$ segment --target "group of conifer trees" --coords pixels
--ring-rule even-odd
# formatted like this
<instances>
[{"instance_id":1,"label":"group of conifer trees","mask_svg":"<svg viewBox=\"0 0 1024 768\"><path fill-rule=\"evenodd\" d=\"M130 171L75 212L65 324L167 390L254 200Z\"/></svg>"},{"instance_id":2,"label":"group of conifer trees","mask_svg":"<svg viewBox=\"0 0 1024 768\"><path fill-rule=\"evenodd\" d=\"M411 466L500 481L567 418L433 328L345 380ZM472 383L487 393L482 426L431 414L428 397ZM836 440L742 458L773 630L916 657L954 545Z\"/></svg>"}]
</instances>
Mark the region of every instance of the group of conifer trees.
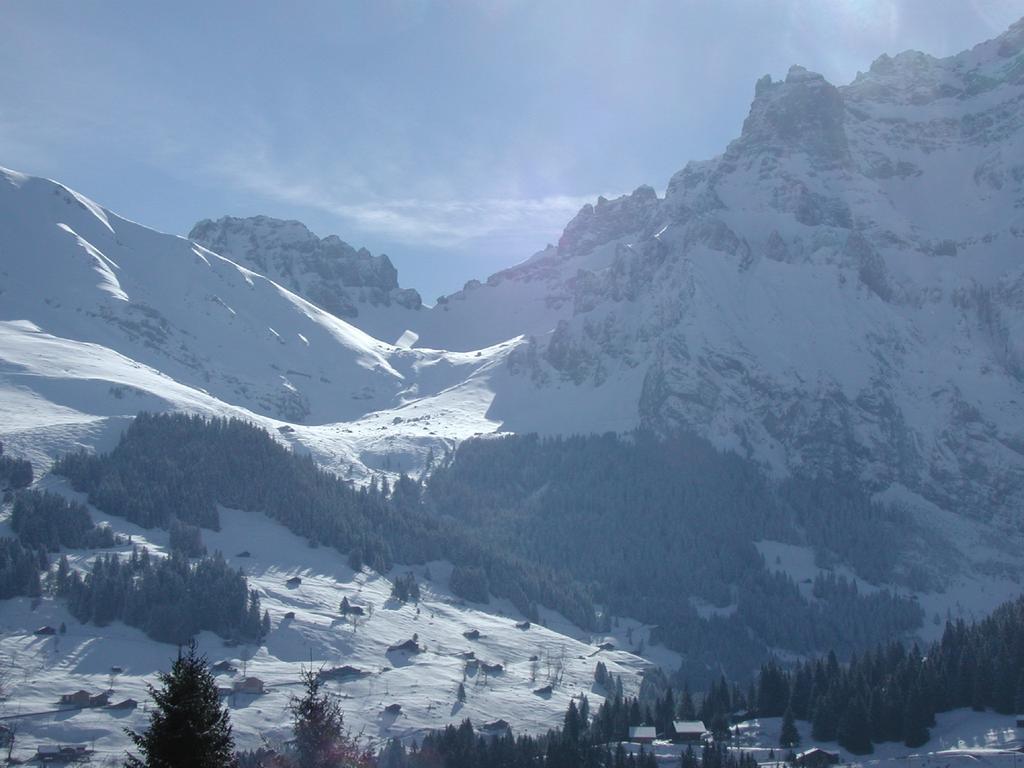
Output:
<instances>
[{"instance_id":1,"label":"group of conifer trees","mask_svg":"<svg viewBox=\"0 0 1024 768\"><path fill-rule=\"evenodd\" d=\"M15 494L10 522L12 528L24 545L43 548L51 552L58 552L61 547L76 548L102 548L114 546L116 538L109 526L96 526L84 505L54 493L31 490L23 490Z\"/></svg>"},{"instance_id":2,"label":"group of conifer trees","mask_svg":"<svg viewBox=\"0 0 1024 768\"><path fill-rule=\"evenodd\" d=\"M847 664L840 664L835 654L786 669L772 662L762 667L758 681L757 711L760 716L811 721L811 737L819 741L836 741L855 755L871 752L874 744L897 741L916 748L927 741L937 713L968 707L980 711L989 709L1005 716L1024 709L1024 598L1001 605L991 616L977 623L948 622L941 640L929 646L923 654L916 644L908 649L898 641L852 657Z\"/></svg>"},{"instance_id":3,"label":"group of conifer trees","mask_svg":"<svg viewBox=\"0 0 1024 768\"><path fill-rule=\"evenodd\" d=\"M301 670L302 692L291 699L288 709L292 720L293 737L287 749L238 753L235 748L229 709L221 702L216 684L205 658L198 653L195 643L190 642L171 666L170 671L159 676L160 687L149 686L153 704L147 729L143 732L127 731L135 747L126 760L127 768L370 768L376 764L372 753L347 732L339 705L323 688L319 676L311 669Z\"/></svg>"},{"instance_id":4,"label":"group of conifer trees","mask_svg":"<svg viewBox=\"0 0 1024 768\"><path fill-rule=\"evenodd\" d=\"M20 538L0 537L0 600L20 596L35 597L41 595L42 587L40 572L47 569L49 562L44 541L26 541ZM31 484L33 477L32 465L28 460L13 458L4 454L4 446L0 441L0 489L4 494L4 501L9 501L13 492L20 496L24 491L19 490ZM12 519L11 524L17 532L17 521Z\"/></svg>"},{"instance_id":5,"label":"group of conifer trees","mask_svg":"<svg viewBox=\"0 0 1024 768\"><path fill-rule=\"evenodd\" d=\"M4 445L0 440L0 491L26 488L32 483L34 475L31 462L27 459L12 457L4 454Z\"/></svg>"},{"instance_id":6,"label":"group of conifer trees","mask_svg":"<svg viewBox=\"0 0 1024 768\"><path fill-rule=\"evenodd\" d=\"M147 549L134 548L130 556L123 558L110 554L96 558L86 574L70 568L66 556L58 562L55 583L57 595L66 598L69 610L78 620L103 626L117 619L139 628L155 640L179 644L186 642L199 631L208 630L227 638L256 641L270 630L269 614L261 609L259 596L255 590L249 590L243 572L231 568L219 553L194 563L181 554L173 553L168 557L151 557Z\"/></svg>"},{"instance_id":7,"label":"group of conifer trees","mask_svg":"<svg viewBox=\"0 0 1024 768\"><path fill-rule=\"evenodd\" d=\"M605 616L631 616L657 626L653 638L686 653L689 679L702 686L711 683L707 670L723 669L736 678L769 657L769 648L782 648L802 655L833 647L844 656L920 627L924 616L917 603L882 589L866 593L839 575L814 584L814 599L809 599L793 579L761 555L755 543L766 538L816 548L823 566L843 561L868 580L918 582L926 578L915 571L895 572L894 564L907 561L898 554L915 541L915 523L899 508L881 506L856 489L825 481L771 482L753 463L717 450L705 440L687 435L657 436L641 432L627 436L599 435L542 438L531 434L465 442L429 475L424 496L425 505L441 520L454 519L465 529L526 561L540 563L592 588L595 598L606 608ZM481 580L460 572L458 582L479 591Z\"/></svg>"},{"instance_id":8,"label":"group of conifer trees","mask_svg":"<svg viewBox=\"0 0 1024 768\"><path fill-rule=\"evenodd\" d=\"M0 600L20 596L37 597L42 591L40 573L48 567L48 559L45 550L26 546L17 539L3 536L0 540Z\"/></svg>"}]
</instances>

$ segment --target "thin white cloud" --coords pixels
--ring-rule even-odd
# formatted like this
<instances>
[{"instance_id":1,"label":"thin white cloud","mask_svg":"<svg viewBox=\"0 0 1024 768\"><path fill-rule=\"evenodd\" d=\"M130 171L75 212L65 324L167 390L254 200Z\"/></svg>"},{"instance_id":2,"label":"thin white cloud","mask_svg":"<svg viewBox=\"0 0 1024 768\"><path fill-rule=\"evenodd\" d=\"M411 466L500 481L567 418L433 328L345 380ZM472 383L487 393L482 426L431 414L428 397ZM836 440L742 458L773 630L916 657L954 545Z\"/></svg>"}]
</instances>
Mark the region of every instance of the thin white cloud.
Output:
<instances>
[{"instance_id":1,"label":"thin white cloud","mask_svg":"<svg viewBox=\"0 0 1024 768\"><path fill-rule=\"evenodd\" d=\"M599 193L584 195L552 195L541 197L489 197L471 200L406 197L390 199L367 193L366 185L361 178L347 173L337 173L339 181L328 183L309 178L302 181L291 181L265 165L263 152L258 152L243 161L223 160L215 165L214 171L223 180L241 190L257 193L263 197L332 214L345 222L345 232L353 230L386 236L393 241L451 248L482 237L513 234L533 234L538 241L555 237L584 204L596 200Z\"/></svg>"}]
</instances>

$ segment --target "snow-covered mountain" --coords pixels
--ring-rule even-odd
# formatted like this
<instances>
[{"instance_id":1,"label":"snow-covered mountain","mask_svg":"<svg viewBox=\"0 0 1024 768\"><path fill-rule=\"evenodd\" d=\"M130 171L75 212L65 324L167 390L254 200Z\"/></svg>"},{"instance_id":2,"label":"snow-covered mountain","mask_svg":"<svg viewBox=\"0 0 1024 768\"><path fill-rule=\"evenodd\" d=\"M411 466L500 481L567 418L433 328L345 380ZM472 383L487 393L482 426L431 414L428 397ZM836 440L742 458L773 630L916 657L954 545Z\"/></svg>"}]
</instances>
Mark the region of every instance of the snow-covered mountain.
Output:
<instances>
[{"instance_id":1,"label":"snow-covered mountain","mask_svg":"<svg viewBox=\"0 0 1024 768\"><path fill-rule=\"evenodd\" d=\"M366 248L356 249L333 234L320 239L298 221L286 221L263 216L240 218L226 216L215 221L205 220L196 224L188 235L189 239L271 279L336 316L344 319L377 338L394 341L415 322L413 313L423 308L420 296L415 290L399 288L397 271L386 255L373 256Z\"/></svg>"},{"instance_id":2,"label":"snow-covered mountain","mask_svg":"<svg viewBox=\"0 0 1024 768\"><path fill-rule=\"evenodd\" d=\"M0 408L7 420L1 430L12 446L51 455L77 443L98 444L106 426L145 407L244 415L277 430L344 473L384 467L416 469L430 450L494 430L558 432L687 428L759 462L777 475L822 473L866 482L882 495L1011 525L1024 494L1024 341L1024 267L1024 21L999 37L946 60L912 52L879 59L850 85L839 87L798 66L783 81L761 78L741 134L715 159L691 163L671 179L662 198L650 187L582 209L555 245L424 310L415 292L400 289L391 261L311 233L301 224L262 217L200 222L187 239L161 234L117 216L56 182L5 171L0 176Z\"/></svg>"},{"instance_id":3,"label":"snow-covered mountain","mask_svg":"<svg viewBox=\"0 0 1024 768\"><path fill-rule=\"evenodd\" d=\"M878 59L850 85L837 88L813 72L794 65L783 81L761 78L741 134L718 158L689 164L671 178L664 198L645 186L622 198L586 206L569 224L558 244L439 303L416 328L424 345L464 350L522 333L528 340L508 360L511 373L531 383L531 393L507 404L500 391L490 412L513 425L524 419L523 407L570 387L570 410L598 400L620 404L592 424L592 429L684 426L760 462L778 474L821 473L864 480L879 492L911 494L952 510L1013 523L1024 496L1024 298L1024 20L998 38L945 60L913 52Z\"/></svg>"},{"instance_id":4,"label":"snow-covered mountain","mask_svg":"<svg viewBox=\"0 0 1024 768\"><path fill-rule=\"evenodd\" d=\"M0 320L9 339L1 348L6 382L18 382L7 402L45 400L92 415L110 415L111 404L86 403L55 380L103 377L44 365L55 337L81 346L79 358L117 355L190 392L169 406L193 408L205 398L267 420L297 425L294 439L336 463L380 466L384 455L399 454L407 470L435 444L495 430L569 432L685 427L754 459L778 475L823 473L865 481L881 493L1010 523L1024 495L1024 347L1019 337L1024 319L1024 21L1002 35L948 59L910 52L878 59L850 85L837 88L812 72L793 66L783 81L761 78L741 134L715 159L690 163L670 180L664 198L645 185L630 195L585 206L567 226L557 245L423 309L415 292L401 289L389 259L353 249L334 236L320 239L300 224L261 217L200 222L187 239L160 234L118 217L60 184L5 171L0 182ZM129 414L135 404L113 402L113 412Z\"/></svg>"},{"instance_id":5,"label":"snow-covered mountain","mask_svg":"<svg viewBox=\"0 0 1024 768\"><path fill-rule=\"evenodd\" d=\"M434 446L497 428L484 415L491 396L480 391L477 375L495 366L512 346L506 343L470 354L411 349L382 342L268 278L184 238L160 233L122 218L59 183L0 169L0 431L9 444L31 454L38 462L80 444L96 445L139 409L180 410L248 417L272 430L283 427L293 442L315 452L328 466L359 473L394 453L396 468L414 468L408 452L422 457ZM438 420L421 413L409 424L392 410L426 402L436 405Z\"/></svg>"},{"instance_id":6,"label":"snow-covered mountain","mask_svg":"<svg viewBox=\"0 0 1024 768\"><path fill-rule=\"evenodd\" d=\"M347 477L422 468L426 456L473 435L503 430L565 433L685 428L758 462L776 475L821 474L865 483L883 499L905 502L970 561L942 593L918 595L931 618L955 606L982 611L1018 590L1023 563L1016 540L997 535L1018 528L1024 475L1024 20L999 37L946 60L915 53L880 58L850 85L837 87L801 67L758 81L743 132L717 158L689 164L671 178L664 197L649 187L581 209L556 245L424 309L416 292L400 288L390 260L308 232L304 225L261 217L200 222L186 238L163 234L124 219L59 183L0 169L0 436L14 455L28 455L41 470L53 456L77 446L108 447L122 424L140 410L178 410L248 418ZM339 640L324 612L341 591L366 589L385 602L386 581L349 572L336 579L324 558L289 540L287 550L253 562L250 574L274 613L275 633L255 667L283 684L311 645L382 666L382 641L416 626L437 650L423 679L409 676L401 688L418 729L456 715L449 691L462 669L453 654L466 622L494 622L495 650L518 666L507 691L473 715L531 717L530 671L504 616L452 608L443 584L429 600L432 617L380 613L381 636ZM133 644L145 641L121 628L75 632L33 695L41 703L83 675L102 676L110 660L93 649L100 634ZM808 583L819 567L813 552L788 544L761 543L769 566ZM16 601L5 648L28 658L43 646L27 632L38 617L27 601ZM311 562L302 594L284 593L277 581ZM391 694L368 686L351 693L377 709ZM135 692L157 663L151 646L131 683ZM219 536L263 534L263 548L282 531L225 529ZM254 735L264 724L255 708L242 727ZM59 621L64 608L45 600L46 620ZM590 661L574 670L573 685L585 686ZM638 670L640 661L623 653L622 671ZM294 624L275 623L293 610Z\"/></svg>"}]
</instances>

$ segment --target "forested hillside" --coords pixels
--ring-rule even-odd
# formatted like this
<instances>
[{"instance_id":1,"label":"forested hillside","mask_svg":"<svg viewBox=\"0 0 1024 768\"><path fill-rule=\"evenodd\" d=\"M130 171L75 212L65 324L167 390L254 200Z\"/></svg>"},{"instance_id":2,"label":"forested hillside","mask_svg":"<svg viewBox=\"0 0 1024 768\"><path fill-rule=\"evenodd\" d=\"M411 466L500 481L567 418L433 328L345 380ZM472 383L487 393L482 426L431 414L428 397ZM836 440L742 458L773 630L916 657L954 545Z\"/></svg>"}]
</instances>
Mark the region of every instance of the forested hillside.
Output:
<instances>
[{"instance_id":1,"label":"forested hillside","mask_svg":"<svg viewBox=\"0 0 1024 768\"><path fill-rule=\"evenodd\" d=\"M558 576L553 569L533 566L482 544L461 525L437 520L422 509L420 484L402 477L392 488L375 483L361 490L318 467L310 457L297 454L274 441L265 431L244 421L175 415L138 415L111 454L96 456L83 453L69 454L56 463L54 471L65 476L99 508L147 527L170 527L174 521L215 529L219 526L217 505L266 514L316 545L329 545L348 555L350 564L357 568L366 564L383 574L395 563L411 564L447 558L464 572L485 574L491 594L507 597L529 615L539 603L559 610L582 627L594 627L596 619L587 591Z\"/></svg>"},{"instance_id":2,"label":"forested hillside","mask_svg":"<svg viewBox=\"0 0 1024 768\"><path fill-rule=\"evenodd\" d=\"M753 542L766 538L816 547L822 567L844 562L869 581L919 584L929 578L924 570L906 566L913 537L921 535L904 511L874 503L862 493L834 483L803 481L772 483L752 464L732 454L718 452L704 440L683 434L664 440L640 432L623 438L613 435L543 439L529 435L469 441L430 476L426 499L434 513L473 531L495 547L563 571L589 586L611 615L635 617L658 626L654 637L686 653L690 676L721 662L738 675L749 673L751 660L763 658L770 647L804 653L831 647L847 654L918 628L923 617L917 604L882 590L862 594L853 582L836 575L818 578L809 600L789 576L769 572Z\"/></svg>"},{"instance_id":3,"label":"forested hillside","mask_svg":"<svg viewBox=\"0 0 1024 768\"><path fill-rule=\"evenodd\" d=\"M141 413L109 455L70 454L54 466L97 507L146 526L171 528L180 551L195 555L203 551L197 526L218 528L218 505L265 513L316 544L334 546L353 564L387 572L394 563L454 562L451 587L464 598L485 602L490 594L509 597L531 617L539 603L557 609L585 628L609 626L615 617L633 617L656 626L653 638L686 653L683 674L698 684L721 665L734 676L746 676L776 648L806 654L832 647L844 656L920 627L922 612L916 603L882 589L865 592L845 577L826 571L807 592L785 574L770 571L754 543L768 539L814 546L824 567L840 561L871 581L911 584L928 579L925 571L906 566L911 539L920 534L900 509L881 506L847 487L807 481L772 483L752 464L687 435L665 440L645 434L544 439L522 436L468 442L436 468L425 486L407 478L357 488L276 442L261 429L242 421ZM54 533L32 543L52 545Z\"/></svg>"},{"instance_id":4,"label":"forested hillside","mask_svg":"<svg viewBox=\"0 0 1024 768\"><path fill-rule=\"evenodd\" d=\"M783 716L812 721L812 738L824 741L836 740L849 751L859 754L871 752L875 743L901 741L914 748L927 742L935 714L965 707L1008 715L1024 708L1024 597L999 607L991 616L975 624L948 623L941 640L922 651L915 645L909 649L899 642L888 643L852 659L848 665L841 665L834 654L785 670L774 663L766 665L760 672L757 708L760 716Z\"/></svg>"}]
</instances>

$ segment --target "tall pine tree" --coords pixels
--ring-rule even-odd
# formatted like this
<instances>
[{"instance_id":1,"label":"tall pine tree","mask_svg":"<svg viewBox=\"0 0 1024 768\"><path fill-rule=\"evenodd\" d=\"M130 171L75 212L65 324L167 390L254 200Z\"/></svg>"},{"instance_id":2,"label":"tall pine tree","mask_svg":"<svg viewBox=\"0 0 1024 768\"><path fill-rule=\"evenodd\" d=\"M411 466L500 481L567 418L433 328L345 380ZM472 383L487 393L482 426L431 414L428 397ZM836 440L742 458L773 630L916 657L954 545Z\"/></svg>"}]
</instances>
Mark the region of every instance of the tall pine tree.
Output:
<instances>
[{"instance_id":1,"label":"tall pine tree","mask_svg":"<svg viewBox=\"0 0 1024 768\"><path fill-rule=\"evenodd\" d=\"M125 731L138 749L141 757L129 755L126 762L127 768L233 768L237 765L228 709L220 704L217 688L204 656L198 654L194 639L188 644L186 652L179 654L170 671L159 675L162 688L148 687L155 704L148 730L142 734L129 730Z\"/></svg>"},{"instance_id":2,"label":"tall pine tree","mask_svg":"<svg viewBox=\"0 0 1024 768\"><path fill-rule=\"evenodd\" d=\"M294 747L294 765L298 768L326 768L368 766L372 764L371 755L359 747L355 740L346 732L341 711L336 701L322 689L319 675L311 668L302 670L303 696L293 699L290 707L293 719Z\"/></svg>"}]
</instances>

